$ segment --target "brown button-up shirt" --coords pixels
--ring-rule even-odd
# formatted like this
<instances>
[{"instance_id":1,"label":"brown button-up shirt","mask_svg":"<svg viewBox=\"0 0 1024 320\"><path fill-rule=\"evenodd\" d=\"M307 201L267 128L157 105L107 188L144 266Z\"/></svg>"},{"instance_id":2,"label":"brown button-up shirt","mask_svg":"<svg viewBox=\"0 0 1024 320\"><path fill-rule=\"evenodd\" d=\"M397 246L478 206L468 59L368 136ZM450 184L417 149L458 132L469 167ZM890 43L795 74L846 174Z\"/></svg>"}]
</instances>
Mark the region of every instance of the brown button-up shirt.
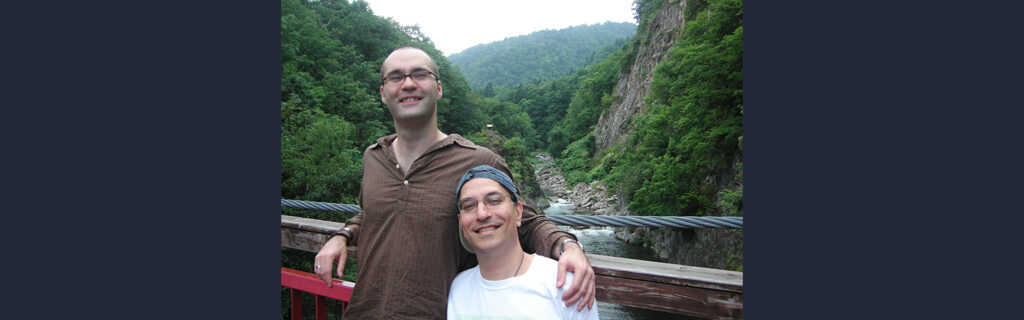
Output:
<instances>
[{"instance_id":1,"label":"brown button-up shirt","mask_svg":"<svg viewBox=\"0 0 1024 320\"><path fill-rule=\"evenodd\" d=\"M479 165L490 165L512 176L504 160L488 149L477 145L457 134L452 134L432 146L408 168L407 174L403 174L392 147L396 134L379 139L364 151L362 184L359 199L362 212L345 223L359 225L359 232L352 243L357 245L357 279L351 301L345 313L345 318L415 318L442 319L446 317L447 294L454 277L461 271L477 265L476 256L463 249L458 239L458 213L455 191L457 182L467 170ZM530 206L525 205L519 235L523 246L527 251L549 256L560 236L576 237L561 230Z\"/></svg>"}]
</instances>

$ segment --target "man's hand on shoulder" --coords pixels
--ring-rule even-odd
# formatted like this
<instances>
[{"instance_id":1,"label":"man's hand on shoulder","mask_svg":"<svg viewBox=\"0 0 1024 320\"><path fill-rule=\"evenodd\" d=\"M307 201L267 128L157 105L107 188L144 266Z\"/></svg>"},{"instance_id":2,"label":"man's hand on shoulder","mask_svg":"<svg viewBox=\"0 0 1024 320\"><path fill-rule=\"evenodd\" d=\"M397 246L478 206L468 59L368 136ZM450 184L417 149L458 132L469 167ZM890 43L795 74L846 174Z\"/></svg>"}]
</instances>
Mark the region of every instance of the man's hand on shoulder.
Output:
<instances>
[{"instance_id":1,"label":"man's hand on shoulder","mask_svg":"<svg viewBox=\"0 0 1024 320\"><path fill-rule=\"evenodd\" d=\"M558 271L556 285L558 288L562 288L564 284L567 270L574 272L574 278L572 283L562 296L562 300L566 302L566 307L579 302L576 310L581 311L585 305L588 309L592 309L595 301L596 293L596 276L585 254L580 246L575 242L569 242L564 245L564 252L559 256L558 263Z\"/></svg>"}]
</instances>

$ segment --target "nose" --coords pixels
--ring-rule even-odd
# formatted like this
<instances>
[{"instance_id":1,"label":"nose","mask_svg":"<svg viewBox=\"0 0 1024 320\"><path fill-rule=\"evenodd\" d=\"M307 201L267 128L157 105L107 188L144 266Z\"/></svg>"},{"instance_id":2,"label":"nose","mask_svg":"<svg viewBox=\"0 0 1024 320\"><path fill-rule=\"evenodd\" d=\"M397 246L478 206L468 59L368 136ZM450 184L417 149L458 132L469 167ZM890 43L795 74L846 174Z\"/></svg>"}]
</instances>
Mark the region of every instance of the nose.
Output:
<instances>
[{"instance_id":1,"label":"nose","mask_svg":"<svg viewBox=\"0 0 1024 320\"><path fill-rule=\"evenodd\" d=\"M405 75L402 80L400 87L404 89L409 88L415 88L417 85L416 81L413 80L411 74L409 75Z\"/></svg>"},{"instance_id":2,"label":"nose","mask_svg":"<svg viewBox=\"0 0 1024 320\"><path fill-rule=\"evenodd\" d=\"M489 218L490 218L492 214L487 206L481 203L477 207L474 213L478 221L485 221Z\"/></svg>"}]
</instances>

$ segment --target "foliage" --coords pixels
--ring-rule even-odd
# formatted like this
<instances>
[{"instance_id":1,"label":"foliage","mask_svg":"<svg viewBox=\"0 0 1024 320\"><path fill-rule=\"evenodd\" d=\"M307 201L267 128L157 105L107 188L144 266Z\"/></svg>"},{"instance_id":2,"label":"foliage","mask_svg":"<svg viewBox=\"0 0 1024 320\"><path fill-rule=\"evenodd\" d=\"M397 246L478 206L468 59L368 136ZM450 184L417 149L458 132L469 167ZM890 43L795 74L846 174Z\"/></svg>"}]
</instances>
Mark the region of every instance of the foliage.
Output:
<instances>
[{"instance_id":1,"label":"foliage","mask_svg":"<svg viewBox=\"0 0 1024 320\"><path fill-rule=\"evenodd\" d=\"M551 126L534 120L543 137L545 130L548 151L560 157L558 164L570 185L599 179L626 195L631 210L641 215L692 215L719 214L742 215L742 184L734 188L716 188L716 178L728 172L735 165L742 169L742 2L737 0L689 1L684 12L687 23L681 37L655 71L649 94L645 100L646 112L633 119L634 130L630 140L603 150L597 150L593 142L593 127L601 116L618 98L612 93L620 74L629 70L657 12L666 2L662 0L634 2L639 25L637 36L602 62L592 65L576 75L579 82L560 125ZM742 174L731 179L742 181Z\"/></svg>"},{"instance_id":2,"label":"foliage","mask_svg":"<svg viewBox=\"0 0 1024 320\"><path fill-rule=\"evenodd\" d=\"M604 69L596 67L591 67L592 64L605 62L610 55L619 51L627 43L626 39L620 39L594 52L584 67L569 75L557 78L520 84L510 89L496 89L501 92L496 95L499 100L506 100L522 106L528 114L537 134L536 141L549 143L546 151L558 155L570 143L568 132L564 128L558 129L559 125L563 123L571 103L580 87L581 80L588 80L588 90L595 90L594 69ZM601 90L610 93L612 87L606 86ZM605 84L614 82L614 79L605 79ZM585 104L584 100L576 104ZM527 143L532 146L539 144ZM555 136L552 138L553 131Z\"/></svg>"},{"instance_id":3,"label":"foliage","mask_svg":"<svg viewBox=\"0 0 1024 320\"><path fill-rule=\"evenodd\" d=\"M571 74L594 59L596 52L610 43L632 36L636 31L636 24L621 22L607 22L602 24L576 26L558 30L544 30L521 36L513 37L489 44L474 46L459 53L451 54L449 58L464 72L471 87L479 89L490 83L498 87L509 87L538 80L555 78Z\"/></svg>"},{"instance_id":4,"label":"foliage","mask_svg":"<svg viewBox=\"0 0 1024 320\"><path fill-rule=\"evenodd\" d=\"M625 164L612 169L609 179L624 183L626 176L637 175L640 179L633 179L634 185L621 186L633 191L629 208L636 212L654 215L704 215L713 210L714 186L711 178L728 170L734 161L741 159L742 121L742 2L737 0L690 1L690 8L706 8L702 11L688 11L689 17L685 31L680 40L669 52L669 57L656 68L650 94L644 102L649 106L647 112L638 119L632 142L637 148L635 153L618 155L615 161ZM741 203L742 193L734 191L723 198L733 204Z\"/></svg>"},{"instance_id":5,"label":"foliage","mask_svg":"<svg viewBox=\"0 0 1024 320\"><path fill-rule=\"evenodd\" d=\"M476 144L487 148L504 158L509 168L513 175L513 179L521 194L536 199L543 198L543 193L540 189L539 183L537 182L524 140L520 137L505 138L495 131L491 130L483 130L466 137Z\"/></svg>"},{"instance_id":6,"label":"foliage","mask_svg":"<svg viewBox=\"0 0 1024 320\"><path fill-rule=\"evenodd\" d=\"M484 98L482 104L483 113L487 115L485 122L493 125L493 130L506 137L519 137L524 145L529 144L525 141L536 141L536 134L530 116L517 104L496 99Z\"/></svg>"},{"instance_id":7,"label":"foliage","mask_svg":"<svg viewBox=\"0 0 1024 320\"><path fill-rule=\"evenodd\" d=\"M537 81L525 84L521 84L511 89L507 89L496 95L496 99L513 103L522 107L528 116L536 134L534 141L548 141L548 132L564 119L565 113L573 94L577 89L581 72L575 74L543 81ZM541 143L528 143L528 145L535 146Z\"/></svg>"},{"instance_id":8,"label":"foliage","mask_svg":"<svg viewBox=\"0 0 1024 320\"><path fill-rule=\"evenodd\" d=\"M523 140L519 137L512 137L504 142L500 149L502 157L506 159L513 159L516 160L508 163L512 172L515 181L524 181L534 178L532 167L529 162L526 147ZM519 183L523 194L531 194L533 193L528 184Z\"/></svg>"},{"instance_id":9,"label":"foliage","mask_svg":"<svg viewBox=\"0 0 1024 320\"><path fill-rule=\"evenodd\" d=\"M563 151L561 157L558 161L559 167L565 178L568 187L572 187L579 183L591 181L590 176L591 162L593 150L596 148L596 142L594 134L590 133L583 138L572 143Z\"/></svg>"},{"instance_id":10,"label":"foliage","mask_svg":"<svg viewBox=\"0 0 1024 320\"><path fill-rule=\"evenodd\" d=\"M569 142L569 135L567 130L563 126L559 126L551 129L548 136L548 140L547 151L551 154L560 154L568 146Z\"/></svg>"},{"instance_id":11,"label":"foliage","mask_svg":"<svg viewBox=\"0 0 1024 320\"><path fill-rule=\"evenodd\" d=\"M354 146L350 138L354 130L352 125L338 116L324 113L318 109L300 110L283 119L281 145L282 198L341 203L355 203L359 188L361 173L361 151Z\"/></svg>"},{"instance_id":12,"label":"foliage","mask_svg":"<svg viewBox=\"0 0 1024 320\"><path fill-rule=\"evenodd\" d=\"M590 66L585 70L586 74L581 78L579 86L567 108L566 115L562 123L568 141L575 141L583 137L592 130L603 112L609 108L613 102L619 98L614 95L614 88L618 81L620 68L622 64L631 64L633 61L624 61L623 56L626 52L625 48L621 48L610 55L602 62ZM559 154L562 150L550 150L555 154Z\"/></svg>"},{"instance_id":13,"label":"foliage","mask_svg":"<svg viewBox=\"0 0 1024 320\"><path fill-rule=\"evenodd\" d=\"M437 108L439 129L443 132L467 135L481 129L486 120L486 111L482 108L481 99L469 87L462 73L437 50L431 44L426 50L435 60L438 65L442 81L443 97L438 102Z\"/></svg>"},{"instance_id":14,"label":"foliage","mask_svg":"<svg viewBox=\"0 0 1024 320\"><path fill-rule=\"evenodd\" d=\"M365 58L368 53L383 55L386 49L371 46L388 46L399 43L404 35L397 29L387 32L381 32L381 36L373 39L350 31L355 23L366 23L369 30L384 30L393 26L393 22L377 18L359 1L351 5L343 1L323 1L312 3L299 0L282 0L281 32L282 72L281 89L282 105L285 110L298 109L302 110L319 109L325 113L343 116L347 122L363 124L355 128L352 139L362 145L368 145L377 136L389 130L390 118L385 109L381 108L377 92L377 67L382 59L372 60Z\"/></svg>"},{"instance_id":15,"label":"foliage","mask_svg":"<svg viewBox=\"0 0 1024 320\"><path fill-rule=\"evenodd\" d=\"M663 5L666 0L634 0L633 6L634 12L634 17L637 21L639 26L637 30L648 30L650 24ZM690 6L693 4L688 2L686 5ZM639 39L643 37L634 37L634 39Z\"/></svg>"},{"instance_id":16,"label":"foliage","mask_svg":"<svg viewBox=\"0 0 1024 320\"><path fill-rule=\"evenodd\" d=\"M716 205L722 216L742 216L743 208L743 170L742 172L743 162L738 162L737 164L738 172L732 180L740 182L738 187L734 188L729 188L721 190L718 195L718 201Z\"/></svg>"}]
</instances>

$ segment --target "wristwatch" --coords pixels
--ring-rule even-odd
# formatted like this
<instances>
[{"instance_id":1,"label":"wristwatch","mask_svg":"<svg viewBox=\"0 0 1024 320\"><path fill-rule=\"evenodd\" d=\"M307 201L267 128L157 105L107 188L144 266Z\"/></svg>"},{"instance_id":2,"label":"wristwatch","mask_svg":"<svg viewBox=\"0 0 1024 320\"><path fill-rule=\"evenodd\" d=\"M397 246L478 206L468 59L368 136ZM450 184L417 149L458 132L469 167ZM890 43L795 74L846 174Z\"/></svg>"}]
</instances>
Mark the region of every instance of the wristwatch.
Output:
<instances>
[{"instance_id":1,"label":"wristwatch","mask_svg":"<svg viewBox=\"0 0 1024 320\"><path fill-rule=\"evenodd\" d=\"M566 243L573 242L577 244L585 254L585 250L582 244L576 240L572 239L565 239L561 244L559 253L560 257L564 252L564 250Z\"/></svg>"},{"instance_id":2,"label":"wristwatch","mask_svg":"<svg viewBox=\"0 0 1024 320\"><path fill-rule=\"evenodd\" d=\"M353 233L352 229L345 227L340 230L334 233L333 235L336 236L341 236L345 238L347 242L351 241L351 238L353 234Z\"/></svg>"}]
</instances>

